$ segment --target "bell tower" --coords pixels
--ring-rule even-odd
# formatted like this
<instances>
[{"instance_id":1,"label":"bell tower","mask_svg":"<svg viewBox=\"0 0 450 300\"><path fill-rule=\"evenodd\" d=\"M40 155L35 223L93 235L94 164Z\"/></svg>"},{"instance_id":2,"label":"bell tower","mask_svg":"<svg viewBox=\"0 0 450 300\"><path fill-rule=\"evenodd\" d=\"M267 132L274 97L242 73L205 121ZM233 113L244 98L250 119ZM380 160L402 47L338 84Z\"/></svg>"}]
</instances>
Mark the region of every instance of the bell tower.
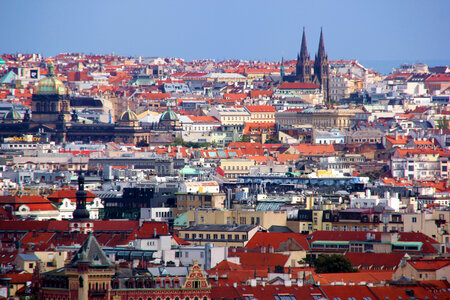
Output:
<instances>
[{"instance_id":1,"label":"bell tower","mask_svg":"<svg viewBox=\"0 0 450 300\"><path fill-rule=\"evenodd\" d=\"M78 178L78 190L76 193L76 208L73 213L73 218L69 224L71 232L89 233L93 231L93 224L90 220L90 214L86 207L87 192L84 189L84 183L85 179L83 174L81 173Z\"/></svg>"}]
</instances>

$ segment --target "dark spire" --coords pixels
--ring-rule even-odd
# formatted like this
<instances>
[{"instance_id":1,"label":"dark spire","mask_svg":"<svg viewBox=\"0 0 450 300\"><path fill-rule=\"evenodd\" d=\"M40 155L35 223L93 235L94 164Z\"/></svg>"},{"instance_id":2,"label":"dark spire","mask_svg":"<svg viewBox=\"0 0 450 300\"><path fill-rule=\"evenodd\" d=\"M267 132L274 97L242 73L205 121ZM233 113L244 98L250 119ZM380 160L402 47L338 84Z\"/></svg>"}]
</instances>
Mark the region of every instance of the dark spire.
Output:
<instances>
[{"instance_id":1,"label":"dark spire","mask_svg":"<svg viewBox=\"0 0 450 300\"><path fill-rule=\"evenodd\" d=\"M300 53L300 57L303 58L308 56L308 54L306 40L305 27L303 27L303 32L301 48Z\"/></svg>"},{"instance_id":2,"label":"dark spire","mask_svg":"<svg viewBox=\"0 0 450 300\"><path fill-rule=\"evenodd\" d=\"M76 220L88 220L90 215L89 216L89 212L86 208L86 202L87 194L85 190L84 189L84 175L81 173L78 178L78 190L76 193L76 208L73 213L73 219Z\"/></svg>"},{"instance_id":3,"label":"dark spire","mask_svg":"<svg viewBox=\"0 0 450 300\"><path fill-rule=\"evenodd\" d=\"M318 52L318 56L319 58L325 56L325 50L323 36L322 26L321 28L320 39Z\"/></svg>"}]
</instances>

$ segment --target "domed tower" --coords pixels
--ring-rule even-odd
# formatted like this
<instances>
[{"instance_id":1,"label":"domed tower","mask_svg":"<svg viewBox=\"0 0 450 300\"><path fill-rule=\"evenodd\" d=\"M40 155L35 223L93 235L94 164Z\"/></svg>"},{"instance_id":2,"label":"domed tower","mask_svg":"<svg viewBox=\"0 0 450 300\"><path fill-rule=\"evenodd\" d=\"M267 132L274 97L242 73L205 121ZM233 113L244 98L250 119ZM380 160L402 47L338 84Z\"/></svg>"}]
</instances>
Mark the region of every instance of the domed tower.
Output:
<instances>
[{"instance_id":1,"label":"domed tower","mask_svg":"<svg viewBox=\"0 0 450 300\"><path fill-rule=\"evenodd\" d=\"M78 190L76 193L76 208L73 213L73 218L70 223L70 231L79 231L85 233L91 232L93 230L93 226L90 220L90 216L89 212L86 208L86 204L87 194L84 188L84 181L85 179L83 174L80 174L78 178Z\"/></svg>"},{"instance_id":2,"label":"domed tower","mask_svg":"<svg viewBox=\"0 0 450 300\"><path fill-rule=\"evenodd\" d=\"M39 81L38 85L35 89L32 98L32 121L39 123L44 123L48 126L54 128L57 122L66 122L70 121L70 102L67 89L63 83L55 76L54 67L53 63L48 63L48 72L47 77Z\"/></svg>"},{"instance_id":3,"label":"domed tower","mask_svg":"<svg viewBox=\"0 0 450 300\"><path fill-rule=\"evenodd\" d=\"M137 115L132 111L128 108L127 109L127 110L123 112L119 118L119 124L123 126L137 127L139 122Z\"/></svg>"},{"instance_id":4,"label":"domed tower","mask_svg":"<svg viewBox=\"0 0 450 300\"><path fill-rule=\"evenodd\" d=\"M163 113L160 118L159 123L160 127L161 127L172 130L181 130L181 126L177 115L169 106L168 110Z\"/></svg>"},{"instance_id":5,"label":"domed tower","mask_svg":"<svg viewBox=\"0 0 450 300\"><path fill-rule=\"evenodd\" d=\"M13 106L9 112L4 115L3 119L3 123L19 123L23 121L23 118L21 114L16 110L14 106Z\"/></svg>"}]
</instances>

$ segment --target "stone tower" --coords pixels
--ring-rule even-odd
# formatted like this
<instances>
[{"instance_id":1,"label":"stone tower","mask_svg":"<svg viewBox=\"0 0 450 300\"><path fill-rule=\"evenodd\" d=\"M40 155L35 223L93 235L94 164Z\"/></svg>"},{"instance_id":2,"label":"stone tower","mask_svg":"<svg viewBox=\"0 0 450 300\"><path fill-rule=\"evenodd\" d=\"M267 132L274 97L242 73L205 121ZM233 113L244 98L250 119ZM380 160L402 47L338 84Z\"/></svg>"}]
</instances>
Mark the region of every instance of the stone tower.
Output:
<instances>
[{"instance_id":1,"label":"stone tower","mask_svg":"<svg viewBox=\"0 0 450 300\"><path fill-rule=\"evenodd\" d=\"M296 81L304 83L310 82L312 81L311 72L311 63L307 48L306 39L305 28L303 28L303 33L300 53L297 58L296 71Z\"/></svg>"},{"instance_id":2,"label":"stone tower","mask_svg":"<svg viewBox=\"0 0 450 300\"><path fill-rule=\"evenodd\" d=\"M329 66L328 57L325 51L323 35L323 32L321 28L319 45L318 52L315 57L314 68L314 82L318 85L320 85L324 96L324 100L329 104Z\"/></svg>"}]
</instances>

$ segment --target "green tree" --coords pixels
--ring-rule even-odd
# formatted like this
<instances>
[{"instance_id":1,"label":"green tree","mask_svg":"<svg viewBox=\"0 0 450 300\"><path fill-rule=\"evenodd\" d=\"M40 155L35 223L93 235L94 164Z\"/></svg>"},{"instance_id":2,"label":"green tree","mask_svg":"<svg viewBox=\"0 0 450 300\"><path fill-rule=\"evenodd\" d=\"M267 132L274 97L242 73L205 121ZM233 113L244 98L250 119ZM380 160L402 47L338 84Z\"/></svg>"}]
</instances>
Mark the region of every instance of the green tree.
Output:
<instances>
[{"instance_id":1,"label":"green tree","mask_svg":"<svg viewBox=\"0 0 450 300\"><path fill-rule=\"evenodd\" d=\"M238 142L251 142L251 140L250 136L244 135L242 135L241 140Z\"/></svg>"},{"instance_id":2,"label":"green tree","mask_svg":"<svg viewBox=\"0 0 450 300\"><path fill-rule=\"evenodd\" d=\"M315 263L315 269L316 273L344 273L357 272L353 268L350 260L342 255L336 254L331 255L320 255L317 259Z\"/></svg>"},{"instance_id":3,"label":"green tree","mask_svg":"<svg viewBox=\"0 0 450 300\"><path fill-rule=\"evenodd\" d=\"M277 139L272 137L272 138L269 139L265 141L265 144L279 144L283 143L281 141Z\"/></svg>"}]
</instances>

